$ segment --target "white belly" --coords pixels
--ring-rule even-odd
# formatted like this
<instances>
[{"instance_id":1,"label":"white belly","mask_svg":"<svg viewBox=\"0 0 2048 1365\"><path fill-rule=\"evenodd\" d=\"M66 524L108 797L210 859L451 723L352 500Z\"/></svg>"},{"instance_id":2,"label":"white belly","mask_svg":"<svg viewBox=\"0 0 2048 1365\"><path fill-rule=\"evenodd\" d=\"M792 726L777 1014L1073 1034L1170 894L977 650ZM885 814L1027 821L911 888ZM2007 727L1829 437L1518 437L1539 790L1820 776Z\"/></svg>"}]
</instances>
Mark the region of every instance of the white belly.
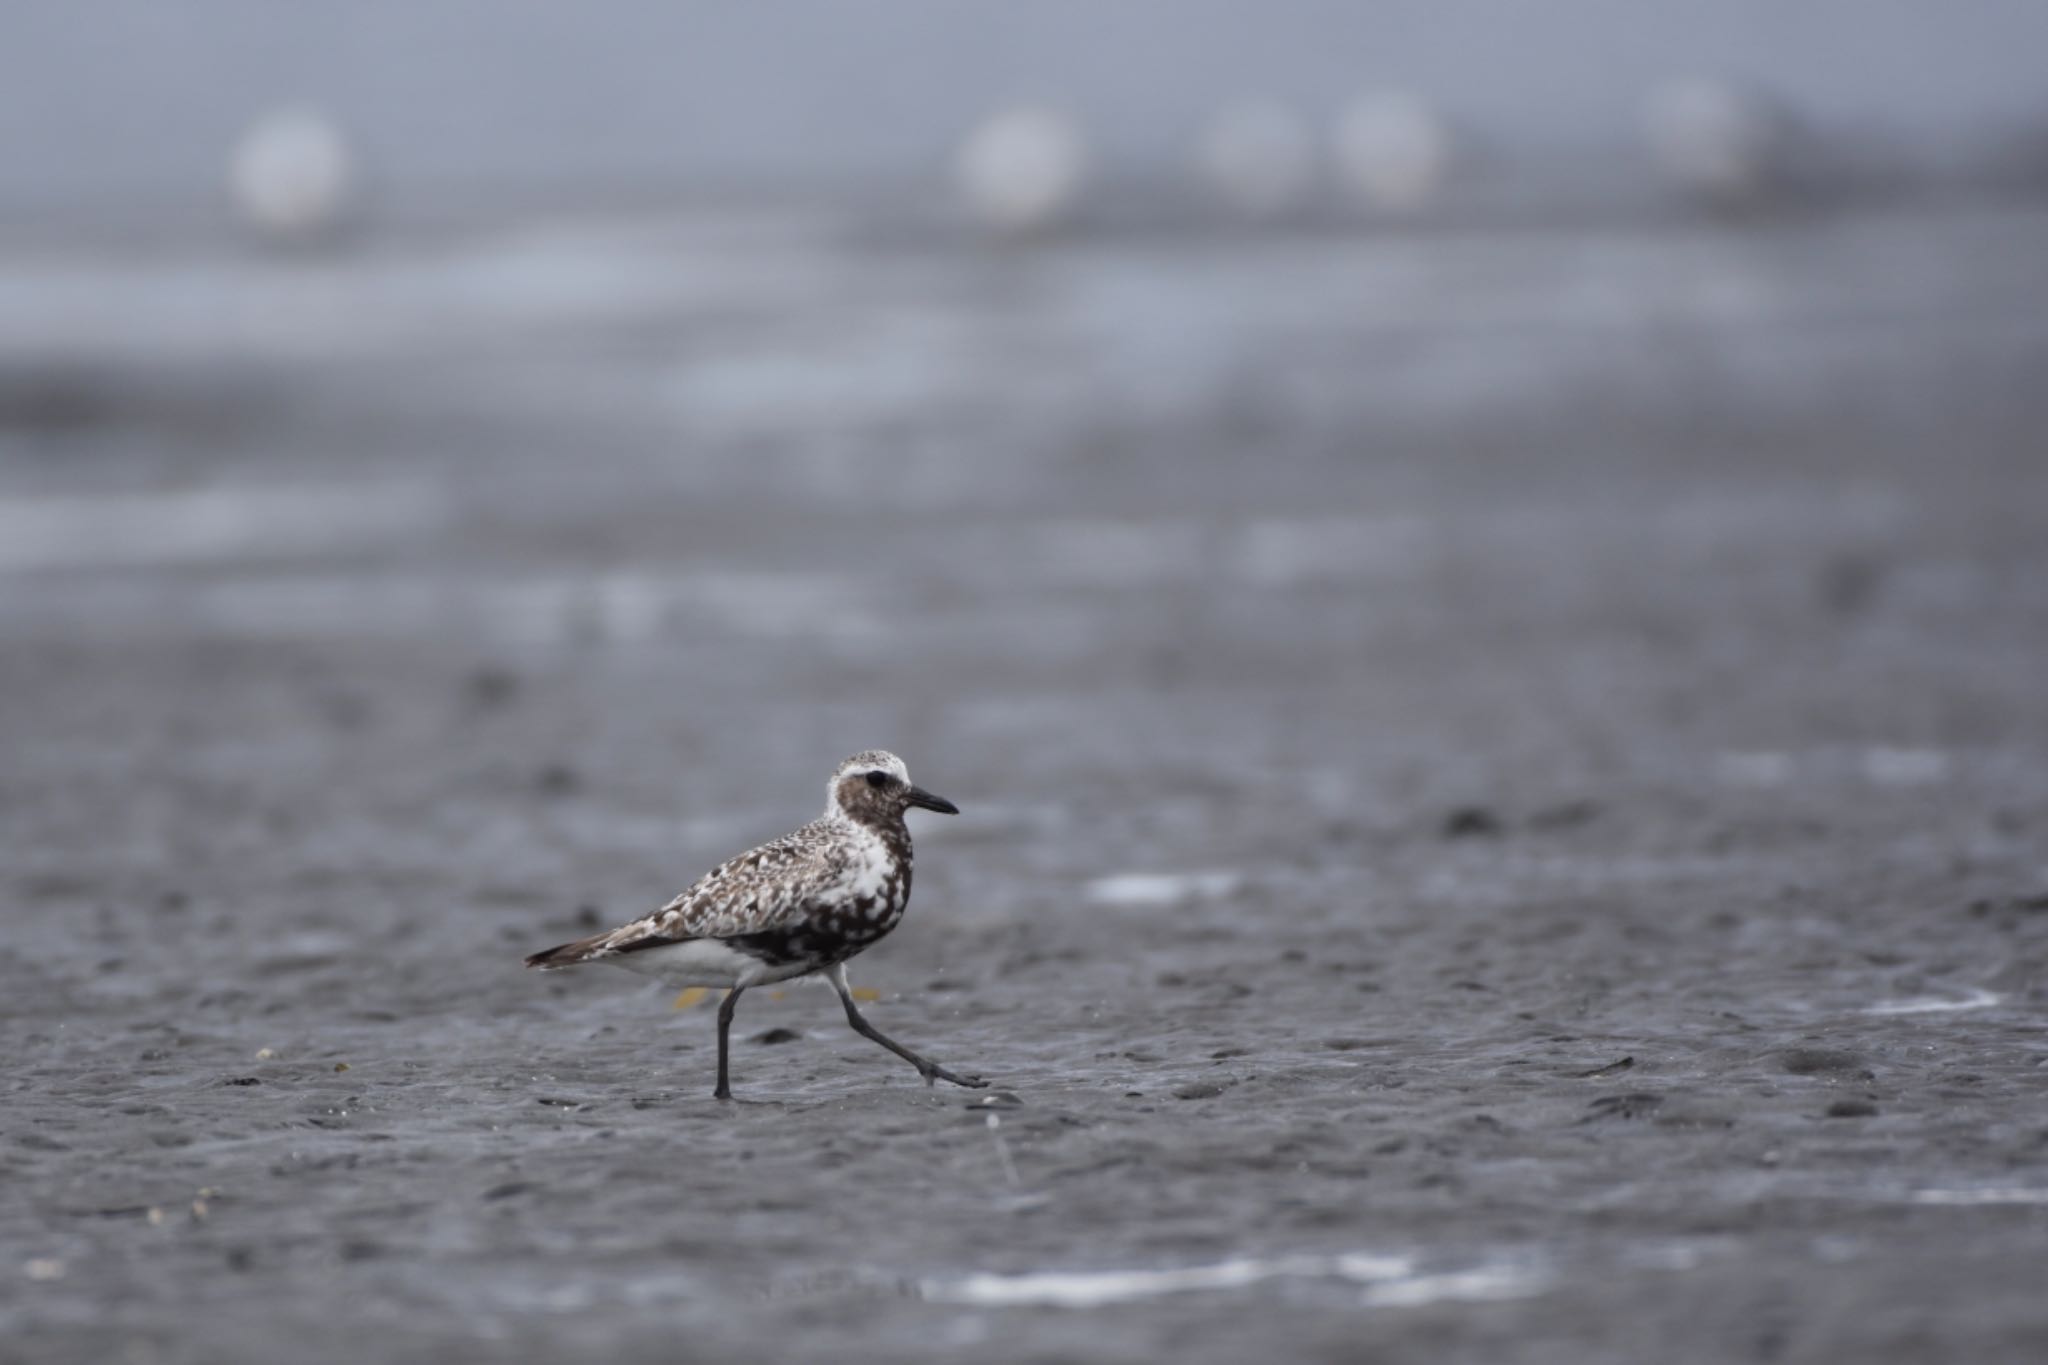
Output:
<instances>
[{"instance_id":1,"label":"white belly","mask_svg":"<svg viewBox=\"0 0 2048 1365\"><path fill-rule=\"evenodd\" d=\"M773 966L712 939L697 939L602 959L606 963L680 987L695 986L721 988L748 987L801 975L808 968L803 964Z\"/></svg>"}]
</instances>

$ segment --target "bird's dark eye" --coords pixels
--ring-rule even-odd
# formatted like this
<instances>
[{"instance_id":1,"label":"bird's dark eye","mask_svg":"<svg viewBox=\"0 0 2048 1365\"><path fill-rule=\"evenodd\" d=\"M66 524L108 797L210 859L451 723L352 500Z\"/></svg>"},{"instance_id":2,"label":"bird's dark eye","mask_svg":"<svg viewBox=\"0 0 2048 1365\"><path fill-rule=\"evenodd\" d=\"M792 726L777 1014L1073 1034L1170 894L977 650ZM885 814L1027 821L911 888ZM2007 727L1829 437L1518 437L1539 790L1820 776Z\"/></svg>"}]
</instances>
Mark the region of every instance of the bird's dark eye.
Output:
<instances>
[{"instance_id":1,"label":"bird's dark eye","mask_svg":"<svg viewBox=\"0 0 2048 1365\"><path fill-rule=\"evenodd\" d=\"M874 770L866 773L866 780L871 787L879 789L888 786L892 780L889 774L879 770Z\"/></svg>"}]
</instances>

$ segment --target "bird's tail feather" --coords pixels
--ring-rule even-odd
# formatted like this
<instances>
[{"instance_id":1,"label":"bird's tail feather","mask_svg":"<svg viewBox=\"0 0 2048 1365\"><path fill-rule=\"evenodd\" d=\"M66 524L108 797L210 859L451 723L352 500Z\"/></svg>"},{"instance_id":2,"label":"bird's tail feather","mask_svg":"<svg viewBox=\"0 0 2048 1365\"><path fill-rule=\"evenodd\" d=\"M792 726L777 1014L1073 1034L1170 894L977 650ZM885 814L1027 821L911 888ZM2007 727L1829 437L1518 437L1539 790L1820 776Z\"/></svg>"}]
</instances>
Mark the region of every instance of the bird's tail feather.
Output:
<instances>
[{"instance_id":1,"label":"bird's tail feather","mask_svg":"<svg viewBox=\"0 0 2048 1365\"><path fill-rule=\"evenodd\" d=\"M608 933L562 944L528 956L524 964L530 968L550 969L573 965L606 955Z\"/></svg>"}]
</instances>

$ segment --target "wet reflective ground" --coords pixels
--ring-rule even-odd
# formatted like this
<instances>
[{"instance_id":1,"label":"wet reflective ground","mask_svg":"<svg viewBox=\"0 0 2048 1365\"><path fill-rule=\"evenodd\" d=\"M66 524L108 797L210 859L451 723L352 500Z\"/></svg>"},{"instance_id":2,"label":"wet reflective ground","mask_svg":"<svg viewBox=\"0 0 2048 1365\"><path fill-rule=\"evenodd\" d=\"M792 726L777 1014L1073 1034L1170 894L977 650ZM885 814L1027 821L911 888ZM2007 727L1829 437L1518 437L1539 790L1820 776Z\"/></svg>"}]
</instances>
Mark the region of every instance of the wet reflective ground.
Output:
<instances>
[{"instance_id":1,"label":"wet reflective ground","mask_svg":"<svg viewBox=\"0 0 2048 1365\"><path fill-rule=\"evenodd\" d=\"M0 1139L0 1331L31 1359L681 1358L1060 1359L2033 1359L2048 1341L2039 1288L2048 1195L2048 708L2048 288L2040 211L1986 207L1747 225L1362 238L1105 237L1012 252L766 214L391 241L340 261L106 257L49 246L0 259L0 1020L11 1062ZM878 1025L995 1091L927 1090L804 986L741 1005L733 1105L711 1102L712 1018L623 973L527 974L522 954L650 908L720 858L810 817L838 757L880 744L965 812L918 822L919 882L904 929L853 967Z\"/></svg>"}]
</instances>

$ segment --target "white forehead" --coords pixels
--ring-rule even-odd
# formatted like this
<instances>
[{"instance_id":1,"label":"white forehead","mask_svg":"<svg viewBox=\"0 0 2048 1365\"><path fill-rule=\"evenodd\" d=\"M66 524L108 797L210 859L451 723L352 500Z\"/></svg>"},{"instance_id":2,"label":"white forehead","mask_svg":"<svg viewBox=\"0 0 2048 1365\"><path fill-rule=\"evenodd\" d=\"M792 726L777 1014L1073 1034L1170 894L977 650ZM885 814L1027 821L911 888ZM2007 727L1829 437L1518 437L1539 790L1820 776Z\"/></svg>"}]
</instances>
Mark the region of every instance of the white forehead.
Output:
<instances>
[{"instance_id":1,"label":"white forehead","mask_svg":"<svg viewBox=\"0 0 2048 1365\"><path fill-rule=\"evenodd\" d=\"M901 781L909 782L907 767L901 759L887 751L873 750L851 756L842 763L835 774L834 782L851 774L863 774L869 771L880 770L888 773Z\"/></svg>"}]
</instances>

